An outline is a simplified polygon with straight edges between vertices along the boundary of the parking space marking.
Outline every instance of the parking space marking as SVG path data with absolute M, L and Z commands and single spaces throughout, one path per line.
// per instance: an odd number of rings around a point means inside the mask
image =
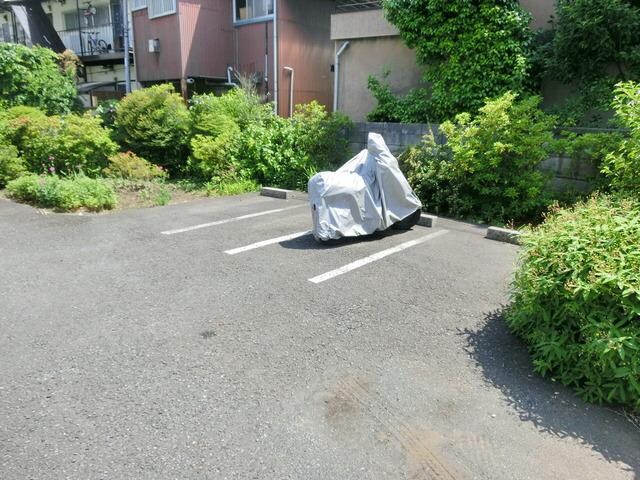
M 396 246 L 376 253 L 348 264 L 339 268 L 309 279 L 310 282 L 317 284 L 351 271 L 391 255 L 441 236 L 449 232 L 448 230 L 441 230 L 415 240 L 409 241 Z
M 290 240 L 311 234 L 312 233 L 309 229 L 308 231 L 299 232 L 266 240 L 262 241 L 242 247 L 236 248 L 223 252 L 229 255 L 234 255 L 255 249 L 266 246 Z
M 238 221 L 281 212 L 303 207 L 308 205 L 306 203 L 299 205 L 276 209 L 250 214 L 240 216 L 217 221 L 195 225 L 183 228 L 164 231 L 160 234 L 167 235 L 172 235 L 191 231 Z

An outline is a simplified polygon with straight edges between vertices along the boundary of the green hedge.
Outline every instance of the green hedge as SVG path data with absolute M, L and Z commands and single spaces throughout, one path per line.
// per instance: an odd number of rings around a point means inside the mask
M 507 324 L 528 344 L 537 372 L 550 376 L 573 388 L 588 401 L 618 403 L 640 408 L 640 249 L 640 201 L 603 197 L 590 199 L 571 208 L 554 210 L 540 226 L 528 231 L 523 237 L 520 264 L 515 277 L 513 303 L 506 313 Z

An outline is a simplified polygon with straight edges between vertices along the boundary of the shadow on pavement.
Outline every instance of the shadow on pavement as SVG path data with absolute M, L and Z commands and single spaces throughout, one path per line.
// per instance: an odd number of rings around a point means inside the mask
M 562 438 L 572 437 L 589 446 L 611 462 L 620 462 L 626 465 L 626 470 L 635 473 L 635 478 L 640 478 L 640 430 L 626 419 L 622 411 L 586 403 L 562 385 L 540 376 L 534 371 L 525 345 L 509 331 L 499 310 L 488 314 L 483 325 L 477 330 L 466 330 L 459 332 L 466 340 L 465 349 L 481 370 L 487 382 L 501 391 L 507 404 L 517 413 L 521 421 L 533 423 L 540 431 Z
M 411 230 L 400 230 L 389 228 L 387 230 L 364 236 L 347 238 L 342 238 L 338 240 L 331 240 L 324 242 L 316 241 L 312 234 L 307 235 L 290 240 L 280 242 L 281 246 L 288 249 L 301 250 L 329 250 L 343 247 L 358 243 L 363 243 L 375 241 L 384 238 L 403 234 Z

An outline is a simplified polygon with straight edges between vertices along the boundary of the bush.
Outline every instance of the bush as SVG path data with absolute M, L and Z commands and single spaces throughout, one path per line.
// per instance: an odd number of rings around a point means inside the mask
M 367 115 L 367 120 L 373 122 L 392 122 L 415 123 L 429 123 L 432 113 L 429 104 L 429 93 L 427 89 L 423 88 L 417 88 L 412 90 L 404 96 L 397 96 L 392 92 L 389 84 L 383 82 L 388 76 L 390 72 L 386 71 L 382 76 L 382 80 L 370 75 L 368 81 L 368 87 L 377 102 L 376 108 Z
M 5 108 L 13 106 L 24 105 L 37 107 L 49 114 L 61 114 L 68 113 L 75 108 L 77 100 L 77 93 L 74 80 L 74 74 L 73 70 L 66 71 L 60 64 L 61 58 L 50 49 L 36 46 L 30 48 L 20 44 L 0 43 L 0 107 Z
M 313 101 L 310 105 L 297 105 L 293 118 L 287 119 L 272 115 L 268 120 L 260 124 L 252 124 L 242 131 L 231 153 L 232 162 L 239 167 L 242 178 L 253 178 L 259 183 L 277 187 L 306 190 L 308 179 L 320 169 L 329 168 L 346 159 L 347 151 L 347 144 L 344 136 L 340 135 L 340 131 L 350 126 L 349 122 L 344 116 L 335 114 L 330 115 L 318 104 Z
M 271 114 L 271 106 L 261 104 L 259 97 L 254 93 L 240 88 L 236 88 L 220 96 L 212 94 L 194 95 L 190 101 L 190 109 L 194 133 L 216 137 L 226 132 L 229 127 L 234 128 L 229 124 L 234 124 L 240 128 L 244 128 L 253 123 L 260 123 Z
M 99 175 L 107 165 L 108 158 L 117 151 L 117 146 L 110 138 L 108 130 L 103 128 L 98 117 L 70 115 L 46 117 L 36 110 L 17 109 L 10 112 L 6 121 L 8 137 L 18 149 L 29 170 L 34 173 L 55 172 L 67 174 L 82 173 L 92 176 Z
M 411 148 L 400 157 L 409 179 L 426 208 L 436 212 L 485 222 L 504 223 L 513 220 L 529 220 L 540 213 L 549 201 L 546 191 L 547 176 L 538 169 L 539 165 L 547 156 L 546 145 L 552 141 L 553 118 L 546 115 L 538 109 L 539 97 L 531 97 L 517 102 L 515 94 L 507 93 L 496 100 L 488 101 L 473 118 L 469 113 L 459 114 L 454 121 L 441 124 L 441 130 L 447 137 L 447 145 L 438 145 L 432 135 L 426 137 L 421 145 Z
M 101 101 L 94 111 L 94 115 L 98 116 L 102 121 L 103 126 L 107 128 L 114 128 L 116 115 L 118 104 L 118 100 L 113 99 L 102 102 Z
M 639 196 L 640 190 L 640 84 L 633 82 L 618 83 L 615 91 L 616 95 L 613 105 L 616 112 L 616 117 L 621 124 L 629 129 L 629 136 L 621 142 L 619 148 L 609 154 L 606 158 L 601 171 L 608 179 L 612 189 L 625 194 Z
M 134 152 L 130 152 L 118 153 L 110 157 L 108 166 L 103 170 L 103 174 L 109 177 L 136 180 L 145 180 L 162 179 L 166 178 L 167 174 L 162 168 L 155 165 L 138 156 Z
M 94 179 L 80 175 L 64 178 L 53 175 L 40 176 L 29 174 L 11 181 L 7 185 L 7 193 L 15 199 L 43 207 L 50 207 L 66 211 L 79 209 L 83 207 L 93 211 L 114 208 L 117 203 L 117 197 L 111 186 L 102 179 Z
M 2 188 L 6 185 L 8 181 L 12 180 L 18 177 L 27 171 L 23 160 L 18 155 L 18 151 L 14 146 L 7 143 L 4 139 L 0 138 L 0 188 Z
M 640 203 L 636 200 L 623 200 L 602 197 L 590 199 L 570 209 L 558 210 L 549 215 L 544 223 L 523 235 L 520 265 L 515 277 L 513 303 L 505 314 L 509 327 L 528 344 L 536 370 L 543 375 L 549 375 L 574 389 L 587 401 L 620 403 L 640 408 L 640 262 Z
M 118 138 L 124 146 L 152 162 L 176 172 L 182 167 L 186 159 L 186 150 L 189 140 L 190 122 L 188 110 L 181 96 L 175 92 L 173 86 L 168 83 L 134 91 L 121 100 L 117 107 L 115 125 Z
M 553 152 L 567 157 L 578 164 L 585 164 L 594 167 L 596 173 L 593 178 L 588 179 L 591 185 L 592 190 L 601 190 L 605 191 L 609 189 L 609 181 L 606 176 L 602 175 L 600 172 L 609 154 L 618 149 L 624 138 L 623 134 L 614 132 L 606 133 L 592 133 L 578 134 L 570 132 L 563 132 L 559 139 L 553 142 Z
M 233 147 L 240 130 L 236 124 L 232 123 L 233 127 L 226 132 L 216 137 L 201 135 L 195 135 L 191 141 L 191 154 L 188 161 L 189 170 L 201 178 L 208 180 L 229 178 L 233 176 L 235 169 L 230 159 L 231 151 Z

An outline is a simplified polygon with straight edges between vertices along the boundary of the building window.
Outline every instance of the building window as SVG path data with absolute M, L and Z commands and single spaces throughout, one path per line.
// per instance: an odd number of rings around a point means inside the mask
M 148 18 L 154 18 L 166 15 L 173 14 L 177 12 L 176 4 L 176 0 L 148 0 Z
M 273 15 L 273 0 L 235 0 L 235 21 L 238 22 L 248 21 L 268 18 Z
M 142 9 L 147 8 L 147 0 L 132 0 L 131 5 L 131 10 L 133 11 Z

